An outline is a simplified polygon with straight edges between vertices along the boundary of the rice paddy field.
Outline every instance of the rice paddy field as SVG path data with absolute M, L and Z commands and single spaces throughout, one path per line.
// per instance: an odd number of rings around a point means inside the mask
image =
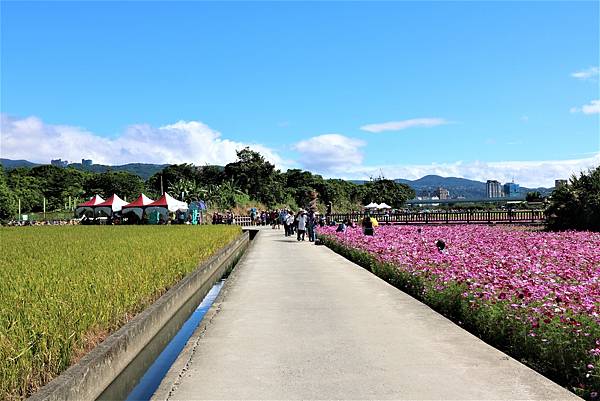
M 344 232 L 336 232 L 335 226 L 319 229 L 319 235 L 329 247 L 366 268 L 445 315 L 486 341 L 525 363 L 586 399 L 598 401 L 600 390 L 600 232 L 549 232 L 528 230 L 523 228 L 461 225 L 455 226 L 383 226 L 376 228 L 375 236 L 365 236 L 360 228 L 351 228 Z M 441 252 L 436 243 L 443 240 L 446 246 Z
M 0 228 L 0 400 L 23 399 L 67 368 L 106 337 L 148 306 L 173 285 L 241 233 L 241 228 L 234 226 L 43 226 L 39 227 Z

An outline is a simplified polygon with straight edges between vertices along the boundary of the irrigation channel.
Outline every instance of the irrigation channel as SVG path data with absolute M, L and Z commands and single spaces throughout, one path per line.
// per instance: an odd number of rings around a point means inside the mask
M 150 400 L 160 383 L 180 354 L 219 294 L 229 274 L 237 262 L 233 263 L 203 297 L 204 292 L 199 291 L 188 299 L 186 303 L 178 310 L 143 349 L 96 399 L 99 400 Z M 248 232 L 248 240 L 252 241 L 259 231 L 254 229 L 243 229 Z
M 166 374 L 169 370 L 215 300 L 224 284 L 224 278 L 215 284 L 200 303 L 196 300 L 192 299 L 174 315 L 167 325 L 162 329 L 144 349 L 110 385 L 98 398 L 98 400 L 109 400 L 122 399 L 130 401 L 150 400 L 153 394 Z M 192 308 L 191 316 L 188 314 Z

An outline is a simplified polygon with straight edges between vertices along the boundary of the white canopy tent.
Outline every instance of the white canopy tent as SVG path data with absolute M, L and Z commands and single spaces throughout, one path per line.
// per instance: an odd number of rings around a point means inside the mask
M 372 202 L 367 205 L 363 207 L 366 209 L 375 209 L 379 208 L 379 205 L 376 203 Z
M 146 196 L 143 192 L 136 200 L 122 207 L 122 214 L 124 215 L 128 213 L 133 213 L 141 220 L 143 216 L 144 210 L 148 205 L 155 201 L 151 199 Z
M 167 218 L 169 212 L 173 213 L 179 211 L 188 211 L 188 204 L 184 202 L 179 201 L 171 196 L 167 193 L 165 193 L 159 199 L 149 204 L 146 208 L 146 212 L 148 215 L 156 211 L 162 216 Z
M 83 215 L 88 215 L 88 217 L 93 216 L 94 212 L 94 208 L 95 206 L 104 202 L 104 199 L 97 195 L 95 195 L 89 200 L 80 204 L 79 204 L 75 210 L 75 216 L 79 218 L 85 216 Z
M 95 217 L 105 216 L 110 217 L 115 212 L 121 211 L 123 206 L 127 205 L 128 203 L 115 194 L 114 194 L 104 202 L 100 203 L 94 207 Z
M 384 203 L 382 203 L 378 205 L 378 209 L 391 209 L 392 207 L 383 202 Z

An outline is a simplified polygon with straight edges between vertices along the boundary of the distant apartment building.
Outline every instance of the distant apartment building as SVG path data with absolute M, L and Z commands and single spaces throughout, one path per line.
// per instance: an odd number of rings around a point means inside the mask
M 519 189 L 521 187 L 513 182 L 510 183 L 505 183 L 503 187 L 504 191 L 504 196 L 509 197 L 515 197 L 519 195 Z
M 93 163 L 92 159 L 82 159 L 81 164 L 83 165 L 81 166 L 86 166 L 88 167 L 93 165 Z
M 58 167 L 65 168 L 67 167 L 69 163 L 68 162 L 67 160 L 56 159 L 52 159 L 54 160 L 51 160 L 51 165 Z
M 502 185 L 496 180 L 487 180 L 486 185 L 486 194 L 488 198 L 498 198 L 503 196 Z
M 449 199 L 449 190 L 445 188 L 439 186 L 435 192 L 435 194 L 440 200 Z
M 556 179 L 555 182 L 555 189 L 557 189 L 567 185 L 568 183 L 568 181 L 564 179 Z

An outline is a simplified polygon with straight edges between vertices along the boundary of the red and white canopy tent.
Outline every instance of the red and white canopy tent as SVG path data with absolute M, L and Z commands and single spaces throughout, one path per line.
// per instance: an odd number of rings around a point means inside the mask
M 75 210 L 75 214 L 77 217 L 81 217 L 86 214 L 93 215 L 95 206 L 105 201 L 98 195 L 94 195 L 91 199 L 85 202 L 79 204 Z
M 157 211 L 163 216 L 167 217 L 169 212 L 186 211 L 188 210 L 188 204 L 184 202 L 177 200 L 171 196 L 167 193 L 164 193 L 160 198 L 146 206 L 146 211 L 148 214 Z
M 123 206 L 127 205 L 127 202 L 122 199 L 115 194 L 114 194 L 109 198 L 103 202 L 94 206 L 94 212 L 97 217 L 101 216 L 105 216 L 110 217 L 115 212 L 121 211 Z
M 155 201 L 149 198 L 145 194 L 141 194 L 136 200 L 123 206 L 122 211 L 123 214 L 130 213 L 135 213 L 141 221 L 144 211 L 145 207 L 149 205 Z

